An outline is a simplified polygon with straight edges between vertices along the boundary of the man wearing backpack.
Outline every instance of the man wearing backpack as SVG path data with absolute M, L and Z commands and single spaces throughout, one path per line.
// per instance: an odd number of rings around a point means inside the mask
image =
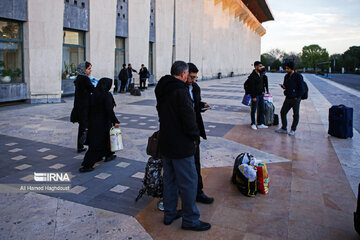
M 196 204 L 197 185 L 198 181 L 194 157 L 196 143 L 199 139 L 199 130 L 196 123 L 195 113 L 186 82 L 188 75 L 188 65 L 182 61 L 175 61 L 171 68 L 171 75 L 167 75 L 161 78 L 156 87 L 155 92 L 157 103 L 157 107 L 160 125 L 160 137 L 159 141 L 164 173 L 163 180 L 164 225 L 169 225 L 175 220 L 182 217 L 182 230 L 204 231 L 210 229 L 212 225 L 199 220 L 200 214 Z M 181 194 L 182 211 L 177 210 L 179 191 Z
M 277 133 L 282 133 L 287 134 L 294 137 L 299 120 L 299 115 L 300 105 L 301 99 L 304 93 L 304 81 L 302 75 L 294 71 L 294 62 L 287 62 L 285 65 L 285 70 L 287 73 L 284 78 L 284 82 L 280 85 L 284 90 L 284 94 L 286 97 L 280 112 L 281 116 L 282 126 L 280 129 L 276 130 Z M 287 130 L 287 114 L 292 107 L 293 111 L 293 120 L 290 133 Z
M 196 83 L 197 75 L 199 71 L 197 67 L 192 63 L 188 63 L 189 69 L 189 74 L 187 80 L 187 82 L 191 99 L 193 102 L 194 109 L 196 117 L 196 121 L 200 132 L 201 137 L 206 140 L 206 134 L 204 125 L 203 120 L 201 114 L 202 112 L 206 111 L 206 108 L 211 108 L 209 104 L 201 101 L 201 90 L 198 84 Z M 206 204 L 210 204 L 214 202 L 214 198 L 206 196 L 203 190 L 203 183 L 201 174 L 200 153 L 200 138 L 196 143 L 196 150 L 194 155 L 196 168 L 198 177 L 198 181 L 197 194 L 196 201 Z

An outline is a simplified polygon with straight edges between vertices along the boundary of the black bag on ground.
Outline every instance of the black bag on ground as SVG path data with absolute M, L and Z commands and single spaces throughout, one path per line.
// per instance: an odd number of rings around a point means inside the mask
M 143 186 L 139 191 L 139 193 L 135 200 L 136 201 L 138 201 L 142 196 L 145 193 L 150 196 L 158 198 L 162 198 L 163 194 L 163 186 L 162 165 L 162 161 L 161 159 L 157 159 L 150 157 L 148 160 L 145 170 L 145 175 L 142 182 L 143 182 Z
M 343 138 L 345 139 L 349 137 L 353 137 L 353 108 L 347 107 L 344 105 L 333 105 L 329 110 L 329 125 L 328 134 L 339 138 Z
M 141 96 L 141 92 L 139 88 L 133 88 L 130 92 L 131 95 L 136 96 Z
M 279 125 L 279 118 L 278 114 L 274 114 L 274 119 L 273 124 L 274 126 Z
M 305 81 L 303 79 L 303 84 L 304 92 L 301 98 L 302 100 L 306 100 L 308 97 L 308 87 Z
M 160 158 L 160 144 L 159 146 L 160 131 L 155 131 L 152 136 L 148 138 L 148 142 L 146 150 L 146 153 L 152 157 L 156 159 Z
M 355 229 L 360 236 L 360 183 L 358 187 L 358 191 L 357 208 L 355 213 L 354 211 L 354 225 Z
M 232 179 L 232 183 L 236 185 L 240 192 L 246 196 L 251 197 L 255 197 L 258 188 L 257 185 L 257 179 L 254 180 L 256 181 L 251 181 L 247 178 L 246 178 L 244 174 L 240 171 L 239 166 L 243 164 L 248 164 L 248 166 L 250 162 L 254 157 L 249 153 L 241 153 L 240 155 L 236 157 L 233 169 Z
M 130 93 L 133 88 L 134 90 L 134 83 L 130 83 L 128 87 L 128 90 Z

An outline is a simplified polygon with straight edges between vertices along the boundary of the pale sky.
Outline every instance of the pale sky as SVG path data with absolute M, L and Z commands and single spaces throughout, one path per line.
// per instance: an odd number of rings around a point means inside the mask
M 360 46 L 360 0 L 267 0 L 274 17 L 275 21 L 264 22 L 263 25 L 267 32 L 262 38 L 261 45 L 261 52 L 265 53 L 272 49 L 277 48 L 284 50 L 288 52 L 292 51 L 297 53 L 301 51 L 303 46 L 313 44 L 319 44 L 322 48 L 326 48 L 330 55 L 336 53 L 342 53 L 347 50 L 350 46 Z

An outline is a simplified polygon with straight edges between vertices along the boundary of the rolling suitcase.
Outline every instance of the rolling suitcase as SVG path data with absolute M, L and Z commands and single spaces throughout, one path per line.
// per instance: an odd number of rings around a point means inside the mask
M 274 113 L 275 109 L 274 105 L 270 102 L 268 101 L 264 101 L 264 124 L 268 126 L 269 126 L 273 125 L 274 121 Z
M 329 125 L 328 134 L 339 138 L 343 138 L 345 139 L 349 137 L 353 137 L 353 108 L 347 107 L 344 105 L 333 105 L 329 110 Z

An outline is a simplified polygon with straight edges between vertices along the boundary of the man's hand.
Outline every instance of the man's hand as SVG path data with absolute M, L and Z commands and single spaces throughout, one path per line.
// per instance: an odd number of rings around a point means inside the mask
M 207 103 L 205 102 L 204 104 L 204 108 L 210 108 L 211 106 Z
M 284 89 L 285 89 L 285 86 L 282 84 L 280 84 L 280 87 Z
M 252 101 L 255 102 L 256 102 L 256 98 L 252 98 Z
M 121 127 L 120 126 L 120 124 L 119 123 L 115 123 L 114 127 L 117 128 Z

